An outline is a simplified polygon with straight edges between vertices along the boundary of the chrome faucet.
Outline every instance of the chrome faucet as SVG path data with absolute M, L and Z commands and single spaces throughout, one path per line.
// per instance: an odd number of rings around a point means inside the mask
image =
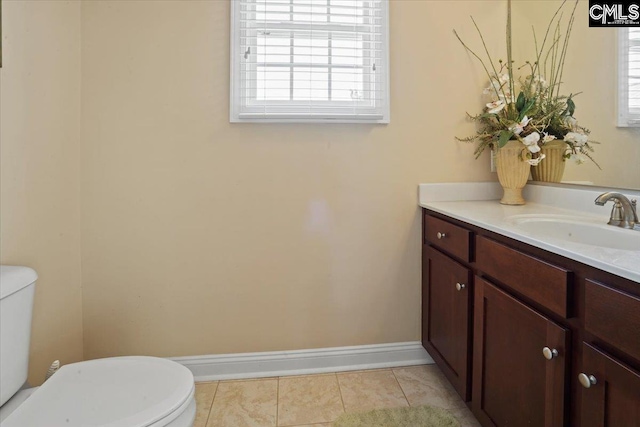
M 606 192 L 597 197 L 595 201 L 596 205 L 604 206 L 607 201 L 613 200 L 614 204 L 608 224 L 629 229 L 634 229 L 639 223 L 636 208 L 636 200 L 630 201 L 627 197 L 620 193 L 616 192 Z

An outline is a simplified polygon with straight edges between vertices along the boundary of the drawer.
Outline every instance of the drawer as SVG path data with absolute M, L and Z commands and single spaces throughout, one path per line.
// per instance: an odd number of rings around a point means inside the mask
M 569 283 L 572 275 L 569 271 L 491 240 L 482 236 L 476 236 L 476 264 L 478 269 L 524 296 L 542 305 L 555 313 L 568 318 Z
M 425 220 L 424 238 L 433 245 L 464 261 L 468 262 L 471 260 L 470 251 L 471 231 L 432 216 L 426 215 Z
M 640 360 L 640 298 L 625 293 L 608 287 L 590 280 L 585 281 L 585 329 L 625 353 L 636 359 Z

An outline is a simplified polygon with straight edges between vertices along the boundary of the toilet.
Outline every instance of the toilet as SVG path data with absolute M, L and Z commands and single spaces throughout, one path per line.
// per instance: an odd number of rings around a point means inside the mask
M 27 379 L 31 322 L 34 292 L 37 276 L 34 270 L 26 267 L 0 266 L 0 427 L 193 427 L 196 411 L 194 378 L 189 370 L 176 362 L 154 357 L 138 356 L 105 358 L 64 365 L 40 387 L 22 389 Z

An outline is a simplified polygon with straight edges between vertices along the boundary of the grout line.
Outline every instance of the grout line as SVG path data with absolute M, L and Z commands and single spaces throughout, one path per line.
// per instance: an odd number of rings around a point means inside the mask
M 338 386 L 340 397 L 343 408 L 343 412 L 346 413 L 346 406 L 345 406 L 343 397 L 340 382 L 337 373 L 335 375 Z
M 277 427 L 279 424 L 279 389 L 280 377 L 277 377 L 277 381 L 276 398 L 276 422 L 275 426 Z
M 207 427 L 211 414 L 213 407 L 214 401 L 220 386 L 220 384 L 221 383 L 217 382 L 215 391 L 213 396 L 211 400 L 211 405 L 208 412 L 207 417 L 205 421 L 204 427 Z
M 407 397 L 405 392 L 396 375 L 393 369 L 391 371 L 396 381 L 402 392 L 405 399 L 406 400 L 409 407 L 413 407 L 412 406 L 408 398 Z

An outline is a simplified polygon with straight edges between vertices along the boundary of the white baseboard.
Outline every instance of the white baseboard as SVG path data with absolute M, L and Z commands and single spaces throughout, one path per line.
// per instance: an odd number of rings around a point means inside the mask
M 170 359 L 183 365 L 192 371 L 196 381 L 206 381 L 298 375 L 345 371 L 396 367 L 434 363 L 419 341 L 398 343 L 288 351 L 178 357 Z

